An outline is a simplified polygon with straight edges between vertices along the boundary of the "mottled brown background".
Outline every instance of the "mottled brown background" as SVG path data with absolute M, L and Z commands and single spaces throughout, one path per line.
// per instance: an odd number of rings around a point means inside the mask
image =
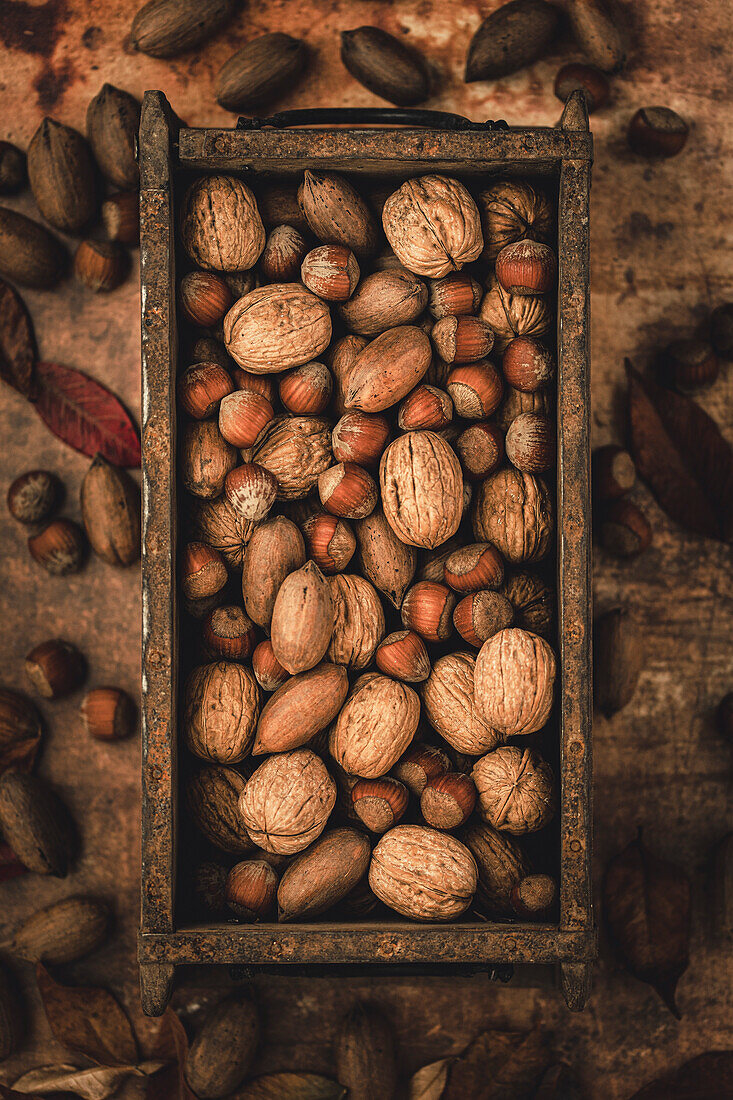
M 488 985 L 485 980 L 375 981 L 264 979 L 257 983 L 269 1024 L 262 1067 L 330 1069 L 329 1043 L 342 1008 L 359 994 L 378 997 L 396 1023 L 407 1070 L 461 1048 L 481 1027 L 542 1027 L 554 1032 L 557 1051 L 574 1065 L 593 1099 L 622 1099 L 659 1072 L 707 1049 L 733 1047 L 730 949 L 713 939 L 709 917 L 709 851 L 731 825 L 731 757 L 712 725 L 713 705 L 732 686 L 733 572 L 729 548 L 685 535 L 668 523 L 643 487 L 637 493 L 655 526 L 655 543 L 639 562 L 619 565 L 599 554 L 594 575 L 598 608 L 622 599 L 636 613 L 649 657 L 634 700 L 623 713 L 595 724 L 597 879 L 609 856 L 625 845 L 641 823 L 652 849 L 683 864 L 694 880 L 694 936 L 690 967 L 679 987 L 682 1022 L 676 1022 L 650 989 L 621 972 L 602 939 L 594 993 L 585 1014 L 573 1017 L 552 989 Z M 592 120 L 596 143 L 592 212 L 593 405 L 594 443 L 619 438 L 623 357 L 630 354 L 640 366 L 660 343 L 690 331 L 718 301 L 733 297 L 730 52 L 733 10 L 713 0 L 684 5 L 672 0 L 625 0 L 614 5 L 633 43 L 629 67 L 613 81 L 613 103 Z M 194 53 L 167 63 L 130 53 L 125 44 L 135 0 L 49 0 L 41 4 L 0 0 L 0 135 L 25 147 L 44 112 L 83 130 L 86 105 L 105 80 L 135 93 L 160 87 L 188 124 L 229 124 L 232 118 L 213 103 L 212 78 L 236 46 L 267 30 L 282 29 L 308 39 L 315 51 L 310 75 L 281 106 L 370 105 L 379 102 L 344 73 L 338 58 L 338 31 L 370 22 L 408 36 L 439 69 L 441 92 L 428 105 L 525 125 L 554 123 L 560 110 L 550 88 L 560 62 L 579 55 L 567 41 L 543 64 L 493 85 L 462 85 L 464 49 L 481 18 L 500 3 L 274 1 L 246 5 L 228 30 Z M 84 832 L 84 851 L 74 875 L 64 882 L 30 876 L 0 887 L 0 941 L 33 908 L 73 892 L 88 891 L 115 898 L 118 930 L 107 947 L 68 971 L 68 979 L 110 985 L 149 1037 L 151 1028 L 139 1019 L 135 954 L 139 866 L 138 740 L 117 746 L 89 743 L 80 727 L 76 698 L 44 707 L 49 730 L 40 767 L 72 806 Z M 92 685 L 112 681 L 136 693 L 139 675 L 140 602 L 138 568 L 120 572 L 93 560 L 80 576 L 50 578 L 30 562 L 21 532 L 2 519 L 2 681 L 23 688 L 22 658 L 31 645 L 56 634 L 76 642 L 89 657 Z M 137 272 L 110 297 L 95 299 L 69 280 L 55 293 L 26 293 L 43 356 L 85 369 L 117 391 L 133 410 L 140 411 Z M 0 400 L 3 486 L 29 466 L 56 469 L 68 486 L 67 514 L 78 518 L 78 486 L 88 463 L 52 438 L 26 403 L 4 388 Z M 673 107 L 692 123 L 688 148 L 676 159 L 653 167 L 628 154 L 624 128 L 635 107 L 658 103 Z M 0 1069 L 0 1079 L 11 1081 L 24 1068 L 61 1059 L 33 993 L 31 972 L 21 973 L 33 1011 L 33 1031 L 26 1048 Z M 700 400 L 732 436 L 730 373 Z M 178 1002 L 194 1012 L 203 999 L 200 982 Z M 32 210 L 26 195 L 11 205 Z

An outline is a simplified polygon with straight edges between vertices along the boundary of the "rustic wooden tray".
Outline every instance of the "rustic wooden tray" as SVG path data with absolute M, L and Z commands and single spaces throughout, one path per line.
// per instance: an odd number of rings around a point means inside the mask
M 405 965 L 440 974 L 466 969 L 491 971 L 503 964 L 556 964 L 567 1005 L 580 1010 L 587 999 L 596 941 L 591 902 L 591 630 L 589 445 L 589 198 L 592 144 L 583 94 L 573 93 L 557 128 L 517 129 L 498 123 L 477 124 L 432 112 L 292 112 L 266 121 L 241 119 L 238 129 L 191 129 L 180 125 L 161 92 L 145 94 L 140 133 L 141 217 L 143 515 L 143 609 L 142 912 L 139 952 L 143 1009 L 159 1016 L 170 998 L 176 965 L 209 963 L 272 969 L 305 968 L 321 973 L 360 965 L 404 972 Z M 551 178 L 558 193 L 557 573 L 558 587 L 560 821 L 559 826 L 559 920 L 555 923 L 470 923 L 420 925 L 398 919 L 360 924 L 179 924 L 176 890 L 178 791 L 178 633 L 175 573 L 177 529 L 175 380 L 178 354 L 175 297 L 174 194 L 179 178 L 192 170 L 294 175 L 306 168 L 346 171 L 352 176 L 405 176 L 437 171 L 475 178 L 510 174 Z M 369 123 L 368 127 L 295 127 L 316 120 L 320 123 Z

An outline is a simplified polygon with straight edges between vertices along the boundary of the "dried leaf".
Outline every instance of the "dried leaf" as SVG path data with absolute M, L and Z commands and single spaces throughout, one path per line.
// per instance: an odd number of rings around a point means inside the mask
M 0 279 L 0 378 L 24 396 L 31 399 L 35 396 L 36 386 L 35 374 L 37 357 L 36 345 L 31 320 L 22 300 L 15 289 Z
M 712 538 L 730 540 L 733 535 L 733 451 L 713 420 L 691 399 L 660 386 L 637 373 L 627 360 L 626 366 L 629 384 L 629 411 L 630 445 L 639 474 L 649 485 L 660 505 L 674 521 L 691 532 Z
M 65 987 L 57 984 L 42 965 L 38 964 L 36 970 L 37 983 L 48 1021 L 55 1038 L 64 1045 L 83 1054 L 92 1061 L 104 1066 L 128 1065 L 136 1063 L 138 1058 L 137 1045 L 129 1020 L 115 998 L 105 990 L 95 988 Z
M 674 999 L 676 987 L 689 962 L 690 914 L 690 883 L 682 869 L 651 854 L 643 843 L 640 829 L 637 838 L 623 851 L 611 861 L 606 871 L 603 891 L 605 916 L 609 931 L 626 967 L 634 976 L 652 985 L 676 1017 L 682 1018 Z
M 78 1068 L 72 1065 L 64 1064 L 44 1066 L 31 1070 L 16 1081 L 13 1087 L 16 1094 L 60 1092 L 71 1092 L 77 1094 L 86 1100 L 106 1100 L 114 1094 L 125 1079 L 130 1076 L 142 1077 L 157 1073 L 161 1066 L 159 1062 L 147 1062 L 139 1065 L 123 1065 L 111 1067 Z
M 440 1100 L 444 1092 L 453 1058 L 446 1058 L 424 1066 L 415 1073 L 410 1080 L 408 1091 L 408 1100 Z
M 153 1056 L 168 1064 L 163 1071 L 148 1081 L 146 1091 L 146 1100 L 196 1100 L 195 1095 L 189 1087 L 185 1079 L 184 1071 L 189 1049 L 188 1038 L 179 1018 L 172 1009 L 168 1008 L 162 1016 L 153 1051 Z
M 35 408 L 41 418 L 55 435 L 76 450 L 93 458 L 98 453 L 115 465 L 125 467 L 139 467 L 141 463 L 140 441 L 133 421 L 117 397 L 103 385 L 87 375 L 75 369 L 53 363 L 39 362 L 37 366 L 39 388 Z
M 28 869 L 18 858 L 10 847 L 5 842 L 0 842 L 0 883 L 19 877 L 27 873 Z
M 549 1053 L 545 1045 L 545 1036 L 536 1029 L 529 1032 L 487 1031 L 480 1033 L 452 1066 L 444 1100 L 501 1100 L 530 1100 L 550 1060 Z
M 265 1075 L 252 1080 L 234 1094 L 236 1100 L 340 1100 L 347 1095 L 347 1090 L 331 1079 L 315 1074 L 296 1072 L 284 1072 Z
M 722 1100 L 733 1095 L 733 1050 L 708 1052 L 685 1063 L 679 1068 L 648 1084 L 632 1096 L 630 1100 Z

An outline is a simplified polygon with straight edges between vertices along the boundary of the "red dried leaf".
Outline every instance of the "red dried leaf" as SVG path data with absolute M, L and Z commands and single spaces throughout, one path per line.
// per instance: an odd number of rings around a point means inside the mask
M 13 851 L 6 843 L 0 841 L 0 883 L 14 879 L 28 873 L 28 869 L 17 857 Z
M 688 966 L 691 909 L 689 880 L 681 868 L 651 854 L 643 843 L 640 829 L 637 838 L 608 864 L 603 887 L 604 911 L 610 934 L 626 967 L 634 976 L 650 984 L 659 994 L 676 1018 L 682 1018 L 675 1000 L 676 985 Z
M 536 1029 L 529 1032 L 486 1031 L 479 1034 L 452 1066 L 443 1100 L 508 1100 L 528 1100 L 533 1097 L 550 1060 L 549 1052 L 545 1044 L 545 1036 Z
M 38 963 L 36 970 L 37 983 L 48 1021 L 54 1036 L 60 1043 L 83 1054 L 92 1061 L 100 1065 L 110 1066 L 136 1064 L 138 1057 L 137 1044 L 128 1018 L 115 998 L 106 990 L 94 988 L 65 987 L 56 983 L 44 967 Z
M 733 1095 L 733 1050 L 705 1053 L 685 1063 L 679 1068 L 648 1084 L 635 1094 L 630 1100 L 722 1100 Z
M 184 1073 L 189 1047 L 187 1036 L 178 1016 L 172 1009 L 168 1008 L 162 1017 L 154 1046 L 152 1057 L 157 1060 L 172 1063 L 147 1081 L 146 1100 L 198 1100 L 187 1084 Z
M 38 395 L 35 406 L 40 417 L 54 434 L 76 450 L 91 457 L 100 452 L 109 462 L 122 467 L 139 467 L 141 463 L 140 441 L 133 421 L 117 397 L 99 382 L 78 370 L 54 363 L 40 362 L 37 367 L 38 381 Z
M 31 321 L 23 301 L 13 287 L 0 279 L 0 378 L 27 398 L 34 398 L 36 389 L 35 371 L 37 358 L 36 345 Z
M 691 532 L 712 538 L 728 540 L 733 536 L 733 451 L 712 419 L 690 398 L 675 393 L 641 376 L 627 360 L 626 365 L 629 384 L 629 412 L 630 446 L 640 475 L 649 485 L 660 505 L 674 521 Z

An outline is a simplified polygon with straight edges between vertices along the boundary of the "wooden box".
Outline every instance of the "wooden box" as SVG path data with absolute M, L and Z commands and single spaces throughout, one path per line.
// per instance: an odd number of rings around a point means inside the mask
M 140 135 L 141 202 L 143 519 L 143 764 L 142 918 L 139 946 L 144 1011 L 160 1015 L 169 1000 L 176 966 L 193 963 L 342 973 L 358 966 L 395 972 L 410 967 L 436 973 L 494 968 L 503 964 L 556 964 L 568 1006 L 581 1009 L 587 997 L 596 943 L 591 901 L 591 645 L 589 434 L 589 196 L 592 144 L 582 93 L 571 96 L 558 128 L 519 129 L 429 112 L 295 112 L 266 121 L 241 120 L 238 129 L 189 129 L 180 124 L 159 91 L 145 96 Z M 439 171 L 475 182 L 502 174 L 543 179 L 557 197 L 559 274 L 557 294 L 557 568 L 559 672 L 557 722 L 560 809 L 557 830 L 559 885 L 558 920 L 546 923 L 460 921 L 453 924 L 417 924 L 398 919 L 377 922 L 292 924 L 189 924 L 181 919 L 176 887 L 178 827 L 178 681 L 179 647 L 176 587 L 177 498 L 175 380 L 178 366 L 175 253 L 175 197 L 192 170 L 241 173 L 247 180 L 270 174 L 295 177 L 306 168 L 343 171 L 358 185 L 360 175 L 390 180 Z

